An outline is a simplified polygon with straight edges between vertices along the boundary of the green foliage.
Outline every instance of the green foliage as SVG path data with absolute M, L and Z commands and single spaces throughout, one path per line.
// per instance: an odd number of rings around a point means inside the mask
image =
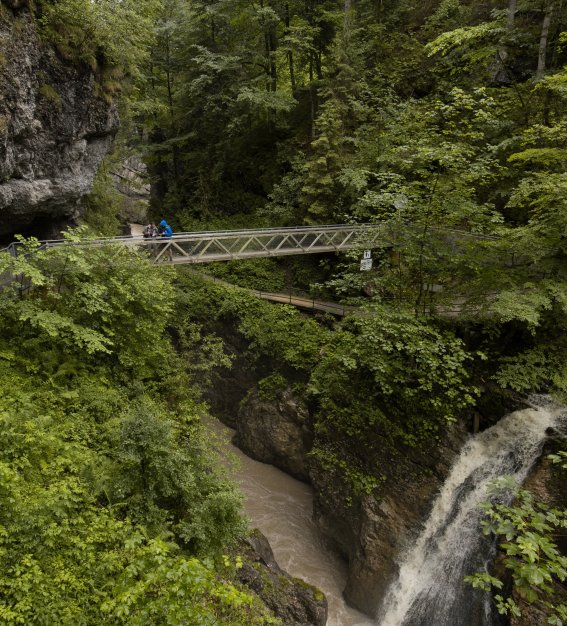
M 507 161 L 521 165 L 535 165 L 545 169 L 554 168 L 557 166 L 564 166 L 567 159 L 567 151 L 557 148 L 530 148 L 521 152 L 512 154 Z
M 55 88 L 50 85 L 46 84 L 42 84 L 39 88 L 39 93 L 45 98 L 52 103 L 59 107 L 60 107 L 61 103 L 61 97 Z
M 96 234 L 103 236 L 116 236 L 120 234 L 120 215 L 122 208 L 122 199 L 118 191 L 115 188 L 107 165 L 104 161 L 98 171 L 93 183 L 90 193 L 86 196 L 85 201 L 86 208 L 83 218 L 84 223 L 90 227 Z
M 321 327 L 316 321 L 302 316 L 295 308 L 285 305 L 275 306 L 241 290 L 200 280 L 195 274 L 180 274 L 179 278 L 182 284 L 184 295 L 181 301 L 181 306 L 186 306 L 188 313 L 196 320 L 220 320 L 234 323 L 238 331 L 248 341 L 249 349 L 256 357 L 265 356 L 279 360 L 295 370 L 309 372 L 319 360 L 321 349 L 329 335 L 329 331 Z
M 128 75 L 136 76 L 148 53 L 148 48 L 153 39 L 153 20 L 161 5 L 160 0 L 126 1 L 117 4 L 111 0 L 99 0 L 92 2 L 85 0 L 63 0 L 56 2 L 45 0 L 41 2 L 41 23 L 43 37 L 55 45 L 60 54 L 66 59 L 86 64 L 94 71 L 106 66 L 119 67 Z
M 521 599 L 529 604 L 535 604 L 543 610 L 547 618 L 546 623 L 561 626 L 567 619 L 567 604 L 560 584 L 567 579 L 567 558 L 562 554 L 552 536 L 567 527 L 567 510 L 549 507 L 535 500 L 531 493 L 522 489 L 511 479 L 503 477 L 493 483 L 493 493 L 509 492 L 515 497 L 513 505 L 488 503 L 482 504 L 487 517 L 482 523 L 484 535 L 494 535 L 502 541 L 500 547 L 504 554 L 504 565 L 511 574 L 515 591 Z M 489 591 L 493 588 L 502 589 L 502 581 L 486 573 L 479 573 L 464 579 L 474 586 Z M 520 616 L 522 611 L 514 599 L 497 594 L 495 598 L 500 614 Z M 555 458 L 564 459 L 563 453 Z
M 254 359 L 268 359 L 274 371 L 258 383 L 259 395 L 272 402 L 288 384 L 294 370 L 309 380 L 308 392 L 315 414 L 315 439 L 311 457 L 320 467 L 348 485 L 354 494 L 370 494 L 386 479 L 373 464 L 378 449 L 385 446 L 394 454 L 405 446 L 418 447 L 427 445 L 438 432 L 474 402 L 474 390 L 468 386 L 466 365 L 469 358 L 461 343 L 450 334 L 438 330 L 408 314 L 394 313 L 386 309 L 374 310 L 346 319 L 339 330 L 331 331 L 287 306 L 275 305 L 258 300 L 242 291 L 199 281 L 194 274 L 180 275 L 185 295 L 180 303 L 194 321 L 206 320 L 212 330 L 218 322 L 233 324 L 246 342 L 248 354 Z
M 493 38 L 502 32 L 500 23 L 496 21 L 493 22 L 487 22 L 472 26 L 455 29 L 455 30 L 443 33 L 433 41 L 426 46 L 427 53 L 431 55 L 438 54 L 445 55 L 459 47 L 488 38 Z
M 151 265 L 143 252 L 123 246 L 98 247 L 91 249 L 71 245 L 59 250 L 50 249 L 27 256 L 22 254 L 15 258 L 5 255 L 0 261 L 0 271 L 20 277 L 0 293 L 0 299 L 3 304 L 4 328 L 9 335 L 18 336 L 24 349 L 28 344 L 36 350 L 44 350 L 46 373 L 56 366 L 56 359 L 61 353 L 82 358 L 85 366 L 100 362 L 114 363 L 118 361 L 123 367 L 137 371 L 141 378 L 158 370 L 169 353 L 156 342 L 156 338 L 162 336 L 172 309 L 173 291 L 168 275 L 168 270 L 162 271 Z M 83 228 L 65 236 L 71 242 L 76 241 L 86 232 Z M 31 284 L 35 286 L 24 298 L 16 297 Z M 152 283 L 160 284 L 160 289 L 152 289 Z M 53 342 L 57 338 L 56 350 Z
M 174 305 L 171 271 L 154 268 L 142 253 L 128 247 L 98 249 L 81 246 L 37 251 L 37 242 L 22 240 L 18 256 L 0 255 L 0 273 L 11 273 L 15 280 L 0 291 L 0 381 L 3 391 L 0 402 L 0 622 L 7 624 L 99 624 L 101 620 L 116 624 L 273 624 L 262 605 L 230 584 L 230 572 L 220 564 L 220 556 L 245 529 L 240 513 L 241 498 L 215 464 L 199 424 L 203 409 L 182 357 L 176 354 L 166 331 Z M 85 232 L 81 230 L 66 235 L 72 242 Z
M 352 502 L 352 495 L 358 496 L 371 495 L 384 483 L 385 477 L 375 475 L 369 471 L 364 471 L 364 463 L 353 454 L 343 450 L 335 450 L 332 446 L 317 444 L 310 453 L 310 458 L 332 478 L 333 482 L 346 484 L 350 493 L 347 497 L 345 503 L 350 506 Z
M 285 389 L 288 383 L 285 377 L 277 372 L 275 372 L 260 380 L 257 385 L 258 387 L 258 396 L 265 401 L 273 401 L 277 400 Z
M 146 624 L 165 624 L 173 626 L 184 624 L 210 624 L 221 623 L 230 626 L 237 626 L 244 623 L 245 615 L 252 613 L 252 624 L 265 624 L 273 622 L 253 617 L 255 612 L 250 610 L 254 605 L 253 597 L 218 579 L 217 574 L 211 566 L 196 559 L 176 557 L 167 543 L 155 541 L 148 545 L 136 546 L 134 539 L 130 545 L 137 548 L 136 557 L 119 578 L 115 595 L 102 605 L 102 613 L 117 622 L 142 626 Z
M 565 451 L 560 451 L 556 454 L 548 455 L 548 458 L 555 464 L 560 464 L 562 469 L 567 469 L 567 452 Z
M 470 358 L 459 340 L 405 313 L 393 313 L 385 308 L 376 308 L 363 315 L 347 318 L 340 331 L 333 334 L 330 342 L 326 345 L 311 379 L 311 392 L 317 396 L 320 408 L 317 426 L 319 431 L 332 433 L 338 431 L 345 437 L 354 439 L 362 445 L 372 436 L 379 436 L 392 443 L 414 446 L 422 445 L 443 426 L 454 420 L 461 411 L 474 402 L 474 390 L 467 387 L 466 361 Z
M 337 184 L 343 158 L 344 147 L 348 139 L 345 135 L 345 131 L 340 108 L 335 100 L 330 100 L 325 103 L 317 121 L 317 136 L 312 142 L 310 148 L 310 157 L 307 162 L 303 186 L 301 190 L 301 202 L 305 208 L 307 223 L 333 223 L 336 219 L 337 208 L 336 204 L 339 188 Z
M 253 259 L 233 261 L 211 264 L 206 268 L 206 272 L 218 278 L 239 286 L 246 288 L 270 292 L 286 292 L 286 276 L 284 270 L 276 259 L 266 258 L 264 259 Z

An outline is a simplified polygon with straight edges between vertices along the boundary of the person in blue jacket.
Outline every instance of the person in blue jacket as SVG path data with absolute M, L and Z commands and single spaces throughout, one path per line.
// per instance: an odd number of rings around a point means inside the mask
M 159 225 L 160 229 L 160 235 L 163 237 L 171 238 L 173 234 L 173 232 L 171 226 L 167 223 L 165 219 L 162 219 Z
M 163 238 L 167 238 L 169 239 L 173 237 L 173 232 L 171 226 L 167 223 L 165 219 L 162 219 L 159 225 L 160 236 Z M 168 247 L 167 252 L 170 263 L 173 259 L 173 255 L 171 247 Z

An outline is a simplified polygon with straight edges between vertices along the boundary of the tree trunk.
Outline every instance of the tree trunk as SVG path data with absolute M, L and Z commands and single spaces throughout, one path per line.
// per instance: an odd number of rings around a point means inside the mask
M 314 56 L 315 68 L 316 75 L 318 80 L 323 80 L 322 63 L 322 45 L 320 41 L 319 43 L 318 50 Z
M 269 56 L 270 67 L 271 89 L 272 93 L 277 91 L 277 64 L 276 60 L 277 40 L 277 36 L 272 26 L 269 36 L 270 58 Z
M 172 85 L 173 81 L 171 71 L 170 43 L 169 38 L 169 34 L 166 37 L 166 71 L 165 69 L 166 77 L 166 82 L 168 103 L 170 118 L 170 122 L 173 126 L 174 115 L 173 98 L 173 87 Z
M 265 29 L 264 38 L 266 62 L 265 68 L 267 77 L 267 82 L 266 89 L 270 92 L 275 92 L 277 89 L 277 68 L 275 56 L 277 45 L 277 37 L 272 26 L 263 22 L 262 25 Z M 264 9 L 264 0 L 260 0 L 260 7 Z
M 496 61 L 492 78 L 493 82 L 506 82 L 512 79 L 506 66 L 506 61 L 508 57 L 508 53 L 505 46 L 502 46 L 497 49 Z M 517 0 L 509 0 L 506 28 L 506 34 L 510 34 L 514 27 L 517 4 Z
M 343 32 L 343 44 L 345 48 L 345 53 L 348 46 L 350 31 L 350 18 L 351 4 L 352 4 L 351 0 L 344 0 L 344 9 Z
M 311 142 L 314 138 L 314 130 L 316 110 L 316 106 L 315 99 L 316 95 L 314 93 L 313 84 L 312 79 L 309 85 L 310 107 L 310 129 L 309 133 Z
M 296 92 L 296 84 L 294 66 L 293 52 L 288 49 L 287 54 L 290 78 L 290 82 L 292 94 Z M 290 18 L 289 3 L 286 3 L 285 8 L 285 16 L 286 36 L 290 31 Z
M 542 79 L 545 72 L 546 66 L 546 61 L 547 43 L 555 1 L 554 0 L 550 0 L 547 6 L 542 24 L 539 48 L 538 61 L 536 73 L 536 79 Z
M 506 31 L 509 32 L 513 29 L 515 20 L 515 16 L 517 4 L 517 0 L 509 0 L 508 14 L 507 17 Z

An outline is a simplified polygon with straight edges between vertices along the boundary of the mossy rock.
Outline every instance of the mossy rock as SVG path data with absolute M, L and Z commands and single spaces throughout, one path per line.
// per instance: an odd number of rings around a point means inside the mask
M 61 107 L 61 97 L 55 88 L 45 82 L 44 84 L 40 85 L 39 89 L 39 93 L 42 97 L 56 105 L 57 107 Z
M 239 582 L 253 591 L 282 622 L 286 626 L 325 626 L 327 618 L 327 600 L 322 591 L 301 579 L 292 577 L 279 567 L 275 560 L 270 546 L 267 540 L 257 528 L 237 550 L 243 560 L 243 566 L 237 573 Z

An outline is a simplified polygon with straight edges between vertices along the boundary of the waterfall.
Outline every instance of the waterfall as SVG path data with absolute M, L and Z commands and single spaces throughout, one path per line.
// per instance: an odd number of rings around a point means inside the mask
M 487 488 L 489 483 L 498 476 L 510 475 L 520 484 L 541 452 L 547 429 L 555 424 L 562 409 L 548 401 L 540 401 L 538 406 L 509 414 L 492 427 L 470 439 L 463 448 L 433 505 L 431 513 L 413 546 L 409 547 L 399 560 L 399 576 L 386 593 L 378 619 L 379 626 L 489 626 L 497 621 L 489 594 L 474 589 L 463 581 L 464 576 L 484 569 L 494 556 L 494 546 L 480 531 L 480 503 L 489 499 Z

